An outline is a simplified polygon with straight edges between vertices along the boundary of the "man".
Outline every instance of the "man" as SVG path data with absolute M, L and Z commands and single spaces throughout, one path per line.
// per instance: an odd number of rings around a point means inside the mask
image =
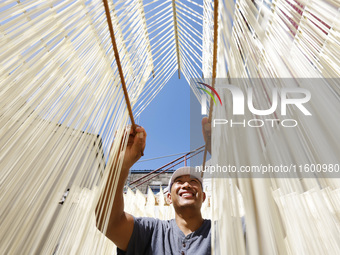
M 167 221 L 163 221 L 155 218 L 136 218 L 124 211 L 123 189 L 130 169 L 133 165 L 141 156 L 145 147 L 146 133 L 142 127 L 136 127 L 137 134 L 133 135 L 131 131 L 123 162 L 122 170 L 113 204 L 113 209 L 110 216 L 106 236 L 116 244 L 118 254 L 154 254 L 158 255 L 165 254 L 191 254 L 202 255 L 211 253 L 211 220 L 203 220 L 200 209 L 206 197 L 203 191 L 202 179 L 199 173 L 195 172 L 194 168 L 186 167 L 180 168 L 174 172 L 169 182 L 169 192 L 167 196 L 168 201 L 173 204 L 175 211 L 175 219 Z M 102 202 L 99 206 L 99 209 L 103 206 L 105 211 L 107 202 Z M 101 229 L 101 223 L 97 215 L 97 226 Z M 206 120 L 202 121 L 202 125 L 206 124 Z M 111 185 L 110 179 L 107 185 Z

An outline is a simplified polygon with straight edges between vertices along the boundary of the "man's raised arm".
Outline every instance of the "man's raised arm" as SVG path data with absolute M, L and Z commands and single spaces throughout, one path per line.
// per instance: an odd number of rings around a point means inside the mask
M 134 220 L 132 216 L 124 211 L 123 188 L 128 176 L 129 170 L 133 165 L 141 157 L 145 147 L 146 135 L 144 128 L 140 127 L 137 127 L 135 136 L 131 128 L 127 147 L 125 153 L 123 161 L 122 168 L 111 212 L 109 219 L 107 230 L 105 235 L 116 244 L 116 246 L 122 250 L 126 250 L 134 227 Z M 110 170 L 109 178 L 103 193 L 102 194 L 96 209 L 96 214 L 97 228 L 102 231 L 103 225 L 103 220 L 100 216 L 100 212 L 107 212 L 109 201 L 108 197 L 104 195 L 107 191 L 112 189 L 113 185 L 113 171 L 117 171 L 115 163 Z

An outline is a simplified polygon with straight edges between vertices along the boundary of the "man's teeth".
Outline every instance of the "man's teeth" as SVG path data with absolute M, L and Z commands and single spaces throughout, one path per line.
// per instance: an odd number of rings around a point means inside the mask
M 182 196 L 185 197 L 190 197 L 194 195 L 191 193 L 183 193 Z

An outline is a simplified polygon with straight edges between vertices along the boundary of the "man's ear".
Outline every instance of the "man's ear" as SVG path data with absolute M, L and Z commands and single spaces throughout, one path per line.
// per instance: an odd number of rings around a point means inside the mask
M 206 198 L 206 194 L 207 193 L 203 192 L 203 201 L 201 202 L 204 202 Z
M 167 196 L 167 203 L 170 204 L 172 203 L 171 195 L 168 191 Z

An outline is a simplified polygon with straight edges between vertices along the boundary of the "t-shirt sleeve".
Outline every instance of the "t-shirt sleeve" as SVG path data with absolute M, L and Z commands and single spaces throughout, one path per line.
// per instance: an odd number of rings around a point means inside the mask
M 133 230 L 128 246 L 127 251 L 123 251 L 118 248 L 117 249 L 117 254 L 120 255 L 145 254 L 146 249 L 150 246 L 152 235 L 157 224 L 158 220 L 154 218 L 142 217 L 134 217 L 134 226 Z

